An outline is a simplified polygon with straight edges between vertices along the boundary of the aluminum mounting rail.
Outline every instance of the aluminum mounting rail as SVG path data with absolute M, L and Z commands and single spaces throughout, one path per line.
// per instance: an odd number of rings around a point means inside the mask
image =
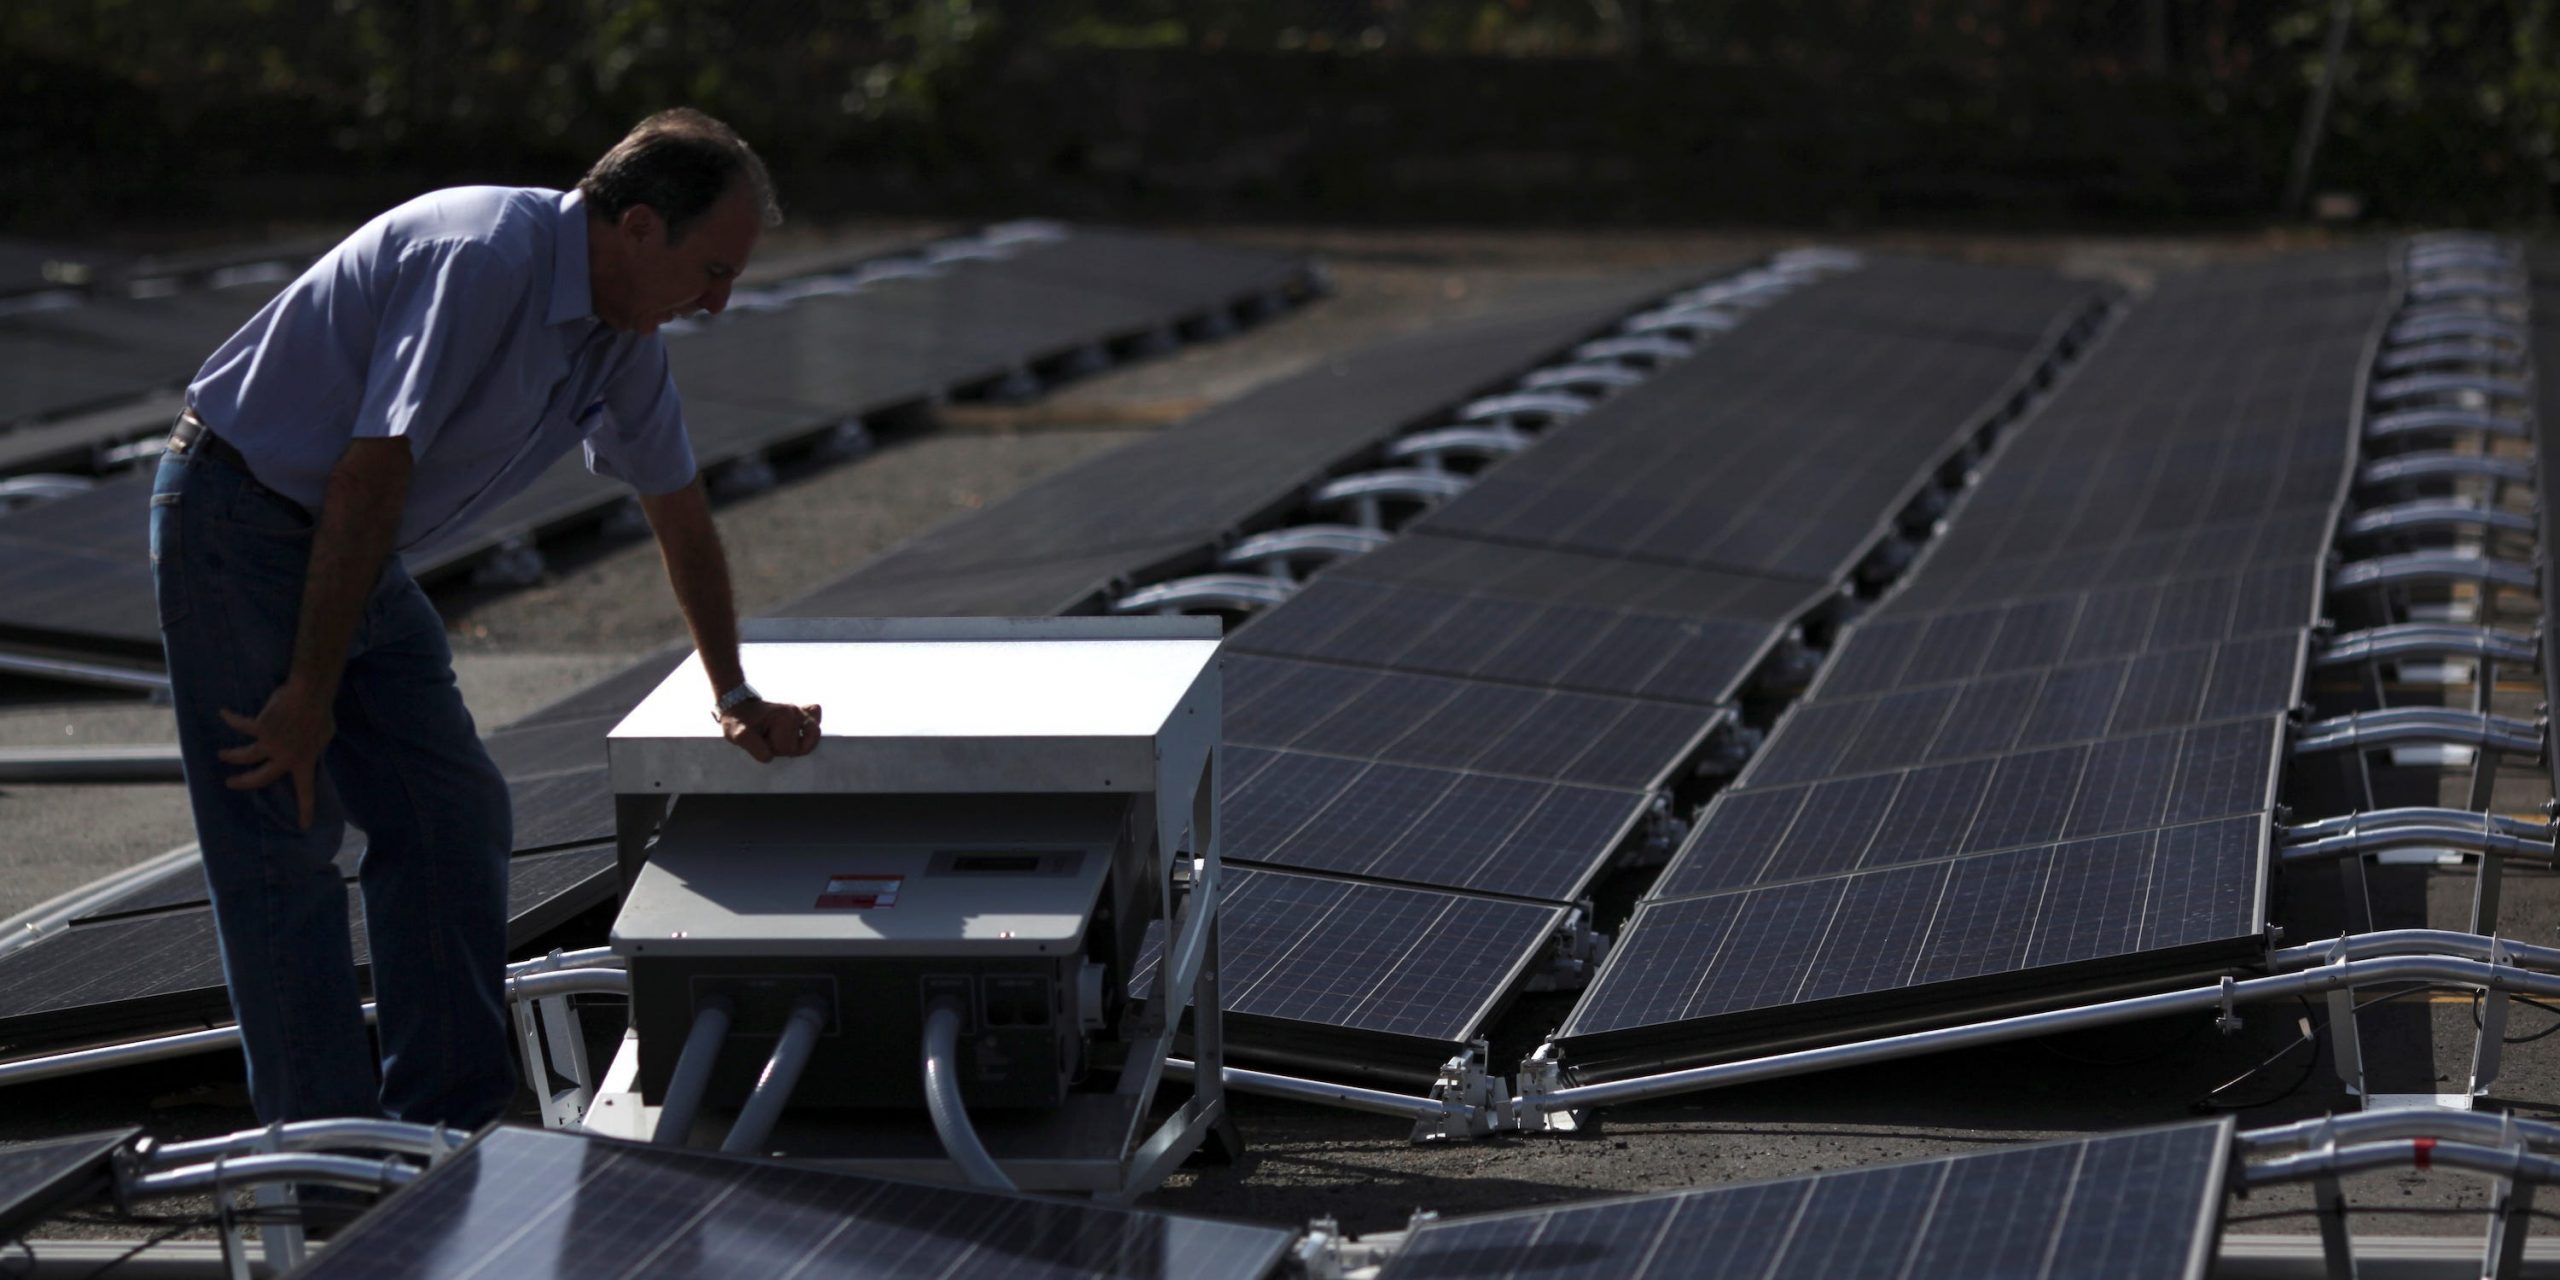
M 2366 438 L 2379 440 L 2411 435 L 2477 432 L 2492 436 L 2521 440 L 2531 436 L 2531 424 L 2526 418 L 2469 408 L 2429 407 L 2394 411 L 2378 415 L 2369 421 L 2365 430 Z
M 2387 984 L 2487 990 L 2546 997 L 2560 996 L 2560 974 L 2535 973 L 2516 965 L 2441 956 L 2397 956 L 2335 962 L 2297 972 L 2225 982 L 2216 986 L 2125 998 L 2076 1008 L 2040 1012 L 1841 1045 L 1835 1045 L 1601 1083 L 1522 1093 L 1507 1105 L 1513 1116 L 1534 1128 L 1537 1116 L 1643 1101 L 1783 1077 L 2181 1014 L 2226 1013 L 2237 1005 L 2298 998 Z
M 0 1063 L 0 1087 L 38 1082 L 92 1071 L 174 1059 L 235 1047 L 240 1040 L 237 1026 L 227 1025 L 195 1031 L 82 1049 Z M 524 1001 L 564 995 L 629 993 L 629 977 L 621 968 L 621 959 L 600 948 L 511 964 L 504 990 L 509 1001 Z M 375 1004 L 368 1000 L 361 1009 L 368 1022 L 375 1017 Z M 575 962 L 577 967 L 554 967 Z
M 1667 334 L 1624 335 L 1593 340 L 1576 347 L 1571 354 L 1578 361 L 1613 361 L 1641 368 L 1655 368 L 1694 355 L 1696 346 Z
M 2508 815 L 2438 807 L 2402 807 L 2347 814 L 2279 828 L 2280 838 L 2287 842 L 2306 842 L 2336 836 L 2398 827 L 2464 825 L 2528 839 L 2552 840 L 2560 831 L 2560 827 Z
M 2335 635 L 2312 654 L 2311 663 L 2321 669 L 2415 657 L 2470 657 L 2517 663 L 2532 662 L 2538 653 L 2538 638 L 2532 633 L 2451 624 L 2419 622 L 2389 625 Z
M 2367 538 L 2446 530 L 2490 530 L 2531 535 L 2538 526 L 2534 517 L 2526 513 L 2491 509 L 2454 499 L 2421 499 L 2366 509 L 2347 520 L 2339 531 L 2342 538 Z
M 380 1118 L 351 1117 L 286 1122 L 193 1141 L 161 1143 L 146 1139 L 136 1149 L 137 1162 L 146 1169 L 158 1169 L 259 1152 L 365 1150 L 437 1159 L 455 1150 L 471 1137 L 470 1131 Z
M 2529 339 L 2529 332 L 2522 323 L 2507 318 L 2474 311 L 2457 311 L 2404 318 L 2393 325 L 2388 336 L 2393 345 L 2405 345 L 2454 338 L 2470 339 L 2510 344 L 2520 349 Z
M 2543 729 L 2536 723 L 2453 708 L 2433 707 L 2406 707 L 2352 713 L 2304 725 L 2291 748 L 2294 756 L 2418 743 L 2473 746 L 2527 758 L 2538 758 L 2543 746 Z
M 130 1200 L 202 1193 L 258 1184 L 283 1183 L 319 1183 L 365 1191 L 381 1191 L 405 1187 L 424 1172 L 395 1156 L 375 1161 L 346 1156 L 305 1153 L 270 1153 L 239 1156 L 119 1179 L 119 1196 Z
M 28 748 L 0 748 L 0 785 L 59 783 L 175 783 L 184 781 L 179 748 L 173 744 L 91 745 Z
M 2279 851 L 2285 863 L 2307 862 L 2395 851 L 2443 849 L 2551 861 L 2555 852 L 2547 834 L 2541 839 L 2491 829 L 2478 822 L 2468 826 L 2453 824 L 2418 824 L 2359 830 L 2315 839 L 2284 842 Z
M 2500 1147 L 2423 1136 L 2326 1147 L 2244 1163 L 2238 1172 L 2241 1184 L 2253 1187 L 2387 1168 L 2410 1167 L 2425 1170 L 2439 1165 L 2523 1181 L 2546 1183 L 2560 1179 L 2560 1160 L 2535 1154 L 2518 1147 Z
M 1556 421 L 1577 417 L 1590 410 L 1595 402 L 1590 398 L 1556 390 L 1505 393 L 1481 398 L 1462 406 L 1454 416 L 1463 423 L 1479 423 L 1490 421 L 1509 423 L 1522 419 Z
M 2461 301 L 2511 302 L 2521 300 L 2528 291 L 2522 282 L 2510 279 L 2486 279 L 2456 276 L 2448 279 L 2413 282 L 2410 287 L 2410 298 L 2421 303 Z
M 1443 470 L 1445 458 L 1464 457 L 1489 460 L 1509 457 L 1528 447 L 1536 437 L 1513 426 L 1498 422 L 1493 425 L 1453 426 L 1414 433 L 1394 440 L 1384 449 L 1387 462 L 1414 463 L 1428 470 Z
M 1615 362 L 1596 361 L 1565 364 L 1534 371 L 1520 381 L 1522 391 L 1566 390 L 1586 394 L 1601 394 L 1630 387 L 1645 381 L 1645 374 Z
M 2512 371 L 2524 366 L 2523 352 L 2519 349 L 2476 338 L 2448 338 L 2428 340 L 2385 351 L 2377 364 L 2383 372 L 2402 373 L 2440 367 L 2453 368 L 2476 367 Z
M 2531 590 L 2538 580 L 2531 565 L 2457 551 L 2423 551 L 2379 556 L 2338 564 L 2331 574 L 2330 587 L 2339 591 L 2413 585 L 2439 586 L 2465 584 Z
M 2522 380 L 2463 372 L 2410 373 L 2378 383 L 2371 389 L 2370 398 L 2378 406 L 2406 400 L 2430 400 L 2443 397 L 2476 397 L 2523 402 L 2531 399 L 2531 390 Z
M 1127 614 L 1142 613 L 1177 614 L 1194 607 L 1246 611 L 1266 608 L 1286 601 L 1297 589 L 1295 582 L 1265 574 L 1226 574 L 1198 575 L 1139 587 L 1111 602 L 1113 613 Z
M 1310 505 L 1323 509 L 1351 508 L 1359 525 L 1365 528 L 1383 529 L 1385 524 L 1381 503 L 1386 500 L 1400 500 L 1428 506 L 1462 493 L 1473 484 L 1469 478 L 1445 472 L 1410 468 L 1391 468 L 1340 476 L 1319 486 L 1310 497 Z
M 113 664 L 25 654 L 0 653 L 0 673 L 146 693 L 164 697 L 171 686 L 165 672 Z
M 2372 460 L 2362 466 L 2357 477 L 2360 485 L 2370 487 L 2434 479 L 2486 479 L 2503 483 L 2525 483 L 2531 479 L 2531 467 L 2523 459 L 2441 451 L 2421 451 Z
M 1685 336 L 1712 335 L 1732 330 L 1742 322 L 1742 318 L 1732 312 L 1709 306 L 1694 306 L 1660 308 L 1631 317 L 1621 328 L 1631 334 L 1673 333 Z
M 2543 973 L 2560 974 L 2560 949 L 2516 942 L 2509 939 L 2451 930 L 2401 929 L 2352 934 L 2270 951 L 2267 965 L 2274 972 L 2298 971 L 2344 960 L 2364 960 L 2408 956 L 2438 956 L 2507 964 Z
M 0 479 L 0 506 L 49 500 L 87 492 L 96 487 L 96 480 L 86 477 L 45 473 L 30 473 Z
M 2560 1148 L 2560 1124 L 2500 1114 L 2429 1108 L 2411 1108 L 2324 1116 L 2260 1129 L 2236 1131 L 2233 1136 L 2234 1147 L 2244 1157 L 2374 1141 L 2425 1137 L 2471 1141 L 2494 1145 Z
M 1392 540 L 1392 535 L 1382 530 L 1335 523 L 1294 526 L 1252 535 L 1239 540 L 1220 555 L 1221 567 L 1250 569 L 1259 568 L 1275 577 L 1288 577 L 1291 565 L 1301 562 L 1322 562 L 1362 554 Z

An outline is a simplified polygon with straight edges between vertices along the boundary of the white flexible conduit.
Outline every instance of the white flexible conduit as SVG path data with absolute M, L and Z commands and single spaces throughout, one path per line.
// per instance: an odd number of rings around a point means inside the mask
M 971 1124 L 960 1096 L 957 1074 L 957 1053 L 962 1014 L 955 1005 L 947 1001 L 934 1004 L 925 1021 L 922 1053 L 925 1096 L 932 1123 L 947 1152 L 970 1186 L 992 1190 L 1012 1191 L 1017 1188 L 987 1152 Z
M 812 1054 L 826 1019 L 826 1005 L 820 997 L 811 994 L 797 1002 L 758 1081 L 720 1148 L 724 1153 L 750 1154 L 762 1151 Z
M 724 997 L 714 997 L 699 1010 L 672 1074 L 652 1140 L 663 1145 L 686 1146 L 693 1123 L 708 1088 L 712 1067 L 731 1026 L 734 1006 Z

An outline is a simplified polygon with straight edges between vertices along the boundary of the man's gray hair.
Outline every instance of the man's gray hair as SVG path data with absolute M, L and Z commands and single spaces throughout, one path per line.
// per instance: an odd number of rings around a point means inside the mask
M 769 176 L 761 160 L 735 131 L 710 115 L 688 108 L 674 108 L 650 115 L 598 160 L 578 184 L 593 217 L 609 222 L 618 220 L 628 208 L 644 205 L 654 210 L 666 224 L 669 242 L 674 244 L 740 180 L 748 183 L 766 228 L 781 224 L 782 216 Z

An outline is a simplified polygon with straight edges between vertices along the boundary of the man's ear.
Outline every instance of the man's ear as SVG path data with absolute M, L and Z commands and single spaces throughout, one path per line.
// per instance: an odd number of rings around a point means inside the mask
M 636 244 L 645 245 L 663 236 L 663 223 L 654 209 L 644 204 L 634 204 L 626 208 L 616 223 L 622 234 Z

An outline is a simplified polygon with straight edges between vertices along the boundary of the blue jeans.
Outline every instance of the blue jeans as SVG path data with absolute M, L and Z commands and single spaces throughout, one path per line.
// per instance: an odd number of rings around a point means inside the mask
M 241 1029 L 254 1105 L 261 1121 L 370 1115 L 475 1128 L 499 1116 L 513 1098 L 515 1074 L 503 985 L 511 814 L 505 781 L 482 746 L 456 686 L 442 619 L 395 558 L 372 589 L 353 637 L 334 709 L 336 732 L 321 761 L 312 827 L 301 830 L 289 780 L 255 791 L 231 791 L 224 780 L 242 771 L 214 754 L 247 740 L 221 720 L 223 708 L 253 717 L 288 674 L 314 533 L 310 515 L 233 465 L 200 454 L 165 455 L 155 479 L 149 526 L 155 584 L 186 777 L 234 1012 Z M 350 899 L 336 862 L 349 821 L 368 836 L 357 877 L 381 1029 L 380 1077 L 362 1016 L 349 923 Z

